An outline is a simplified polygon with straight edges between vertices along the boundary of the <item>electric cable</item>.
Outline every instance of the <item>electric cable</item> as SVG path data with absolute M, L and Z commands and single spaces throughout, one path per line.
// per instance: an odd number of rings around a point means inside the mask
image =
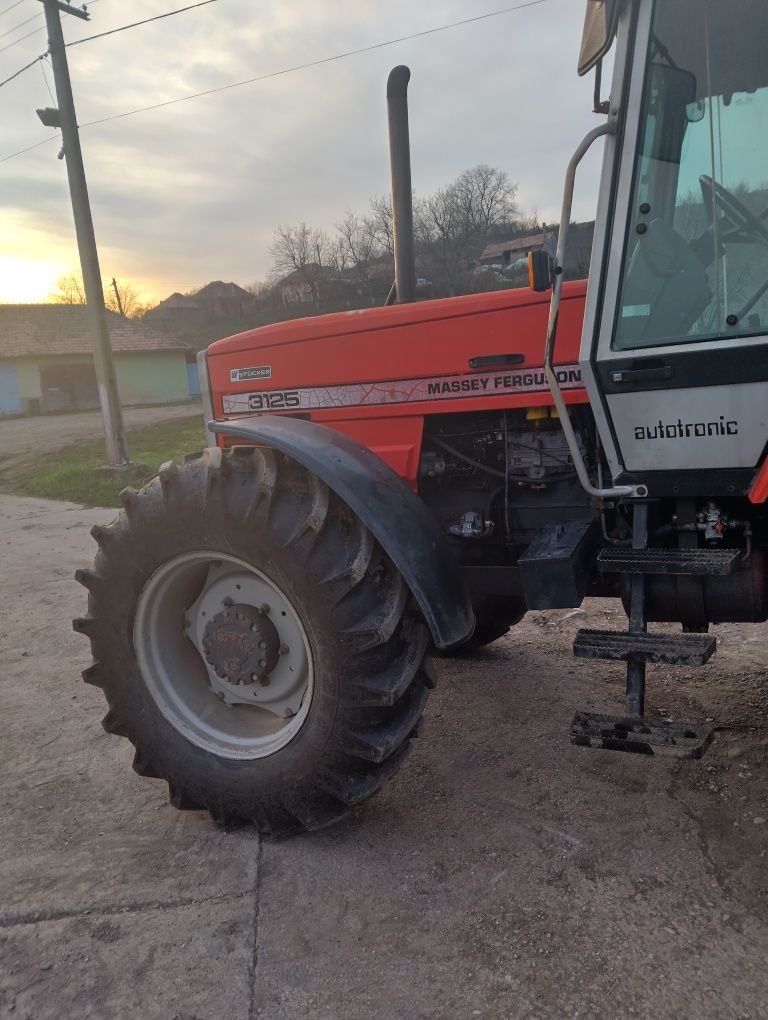
M 547 3 L 552 0 L 526 0 L 526 2 L 512 6 L 395 38 L 304 63 L 236 82 L 183 96 L 86 122 L 78 126 L 83 129 L 196 99 L 334 62 L 353 56 L 392 46 L 402 42 L 424 37 L 477 22 L 500 16 Z M 25 153 L 45 143 L 39 142 L 1 158 L 0 164 Z M 179 12 L 170 12 L 149 21 Z M 75 45 L 77 41 L 73 41 L 70 45 Z M 54 135 L 45 140 L 50 141 Z M 99 1 L 92 0 L 92 4 Z
M 0 12 L 0 18 L 4 15 L 17 7 L 25 0 L 15 0 L 15 2 L 1 11 Z
M 550 2 L 552 0 L 529 0 L 525 3 L 424 30 L 304 63 L 225 85 L 102 118 L 82 124 L 82 128 L 88 127 L 150 111 L 267 80 L 341 60 L 349 57 L 395 45 L 402 42 L 431 35 L 451 29 Z
M 0 48 L 0 53 L 4 52 L 7 50 L 29 38 L 46 30 L 44 25 L 39 27 L 11 42 L 5 46 Z M 99 0 L 90 0 L 87 6 L 90 7 L 99 2 Z M 44 14 L 35 16 L 39 18 L 44 18 Z
M 49 54 L 44 54 L 40 59 L 40 66 L 42 75 L 48 92 L 54 107 L 57 107 L 57 102 L 45 71 L 45 63 L 48 58 Z
M 42 15 L 38 13 L 31 16 L 22 22 L 0 34 L 0 39 L 1 39 L 33 21 L 39 19 Z
M 48 143 L 56 138 L 61 137 L 57 134 L 55 135 L 50 135 L 44 139 L 4 157 L 0 158 L 0 164 Z
M 33 30 L 6 45 L 7 46 L 0 47 L 0 53 L 4 52 L 34 35 L 35 35 L 44 30 L 42 27 Z
M 4 80 L 0 82 L 0 88 L 4 86 L 43 59 L 42 54 L 21 68 Z
M 68 48 L 87 42 L 99 39 L 137 27 L 170 17 L 218 1 L 216 0 L 201 0 L 199 2 L 159 15 L 112 29 L 93 35 L 74 40 L 66 44 L 66 48 Z

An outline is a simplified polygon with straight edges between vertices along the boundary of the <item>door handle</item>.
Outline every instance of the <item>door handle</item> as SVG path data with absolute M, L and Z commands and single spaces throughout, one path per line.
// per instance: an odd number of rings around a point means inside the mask
M 659 381 L 673 378 L 673 370 L 672 366 L 664 366 L 660 367 L 635 369 L 624 369 L 611 372 L 610 375 L 611 382 L 617 384 L 624 383 L 628 384 Z
M 470 358 L 468 363 L 470 368 L 476 368 L 513 365 L 522 364 L 525 360 L 525 355 L 520 353 L 507 353 L 494 355 L 482 356 Z

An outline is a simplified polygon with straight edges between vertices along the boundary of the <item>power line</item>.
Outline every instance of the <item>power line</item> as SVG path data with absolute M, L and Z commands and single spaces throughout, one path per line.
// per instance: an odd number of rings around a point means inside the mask
M 51 135 L 40 141 L 8 155 L 4 157 L 0 158 L 0 164 L 39 147 L 59 137 L 56 133 L 55 135 Z
M 40 68 L 47 90 L 51 99 L 53 107 L 57 107 L 57 102 L 50 85 L 45 70 L 45 62 L 48 58 L 49 54 L 45 54 L 40 60 Z
M 120 32 L 166 18 L 200 7 L 205 6 L 217 0 L 199 0 L 201 1 L 185 7 L 133 23 L 129 24 L 110 30 L 75 40 L 67 44 L 67 48 L 115 34 Z
M 524 3 L 439 26 L 355 49 L 237 82 L 109 116 L 81 124 L 81 129 L 99 125 L 111 121 L 128 117 L 229 90 L 337 61 L 353 56 L 395 45 L 401 42 L 423 37 L 546 3 L 551 0 L 528 0 Z M 46 139 L 1 158 L 0 164 L 38 147 L 56 136 L 50 136 Z M 93 4 L 99 0 L 92 0 Z
M 427 36 L 480 21 L 550 2 L 550 0 L 528 0 L 525 3 L 414 33 L 355 49 L 237 82 L 225 85 L 102 118 L 82 124 L 82 128 L 93 126 L 147 112 L 240 87 L 341 60 L 353 56 L 395 45 L 402 42 Z
M 25 0 L 17 0 L 13 3 L 1 11 L 0 12 L 0 18 L 4 15 L 17 7 Z
M 9 49 L 29 38 L 46 30 L 42 27 L 35 29 L 13 41 L 0 49 L 0 53 L 4 52 Z M 89 7 L 90 7 L 99 2 L 99 0 L 90 0 Z M 44 18 L 44 14 L 35 16 L 40 18 Z
M 43 31 L 43 27 L 37 28 L 13 41 L 0 49 L 0 53 L 4 52 L 34 35 L 38 34 L 39 32 Z
M 159 20 L 216 2 L 216 0 L 199 0 L 201 1 L 183 8 L 168 12 L 164 14 L 126 25 L 94 35 L 75 40 L 67 44 L 67 48 L 82 43 L 98 39 Z M 17 77 L 36 63 L 43 60 L 47 53 L 36 58 L 0 83 L 0 88 Z M 50 95 L 51 91 L 43 69 L 43 75 Z M 27 21 L 34 20 L 34 16 Z M 3 34 L 9 34 L 12 30 Z M 23 21 L 22 25 L 28 23 Z M 52 94 L 51 97 L 55 105 Z M 4 37 L 0 34 L 0 38 Z
M 17 29 L 22 27 L 35 20 L 39 19 L 42 16 L 39 14 L 35 14 L 22 22 L 0 34 L 0 39 L 16 31 Z
M 4 80 L 0 82 L 0 88 L 4 86 L 37 63 L 43 60 L 43 56 L 39 56 L 21 68 Z

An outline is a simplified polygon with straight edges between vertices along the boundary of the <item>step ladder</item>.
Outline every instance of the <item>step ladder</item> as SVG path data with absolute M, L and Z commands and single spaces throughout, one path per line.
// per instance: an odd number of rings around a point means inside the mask
M 619 717 L 583 712 L 576 713 L 570 729 L 570 737 L 573 744 L 652 755 L 662 754 L 691 758 L 700 758 L 713 739 L 713 730 L 706 726 L 650 721 L 644 718 L 646 670 L 647 663 L 663 663 L 671 665 L 698 666 L 708 662 L 716 649 L 716 638 L 708 634 L 669 634 L 648 632 L 645 605 L 645 580 L 647 575 L 674 574 L 700 577 L 728 574 L 734 569 L 740 557 L 739 550 L 686 548 L 674 549 L 647 548 L 648 504 L 638 503 L 634 511 L 632 547 L 613 547 L 602 550 L 598 557 L 598 570 L 628 575 L 630 582 L 630 603 L 629 624 L 627 632 L 583 629 L 576 634 L 573 650 L 576 657 L 624 661 L 627 665 L 626 699 L 627 715 Z

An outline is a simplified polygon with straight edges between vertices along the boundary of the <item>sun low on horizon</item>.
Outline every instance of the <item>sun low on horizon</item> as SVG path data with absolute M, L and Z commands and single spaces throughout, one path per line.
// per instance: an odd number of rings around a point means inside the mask
M 51 258 L 19 257 L 0 253 L 0 303 L 38 303 L 47 301 L 52 293 L 57 290 L 57 280 L 71 270 L 71 264 Z
M 80 267 L 69 258 L 58 258 L 54 255 L 11 255 L 0 252 L 0 304 L 33 304 L 54 302 L 61 293 L 60 283 L 64 277 L 80 276 Z M 142 284 L 136 287 L 141 304 L 153 305 L 165 296 L 157 286 Z M 119 275 L 118 280 L 135 286 L 134 281 Z

